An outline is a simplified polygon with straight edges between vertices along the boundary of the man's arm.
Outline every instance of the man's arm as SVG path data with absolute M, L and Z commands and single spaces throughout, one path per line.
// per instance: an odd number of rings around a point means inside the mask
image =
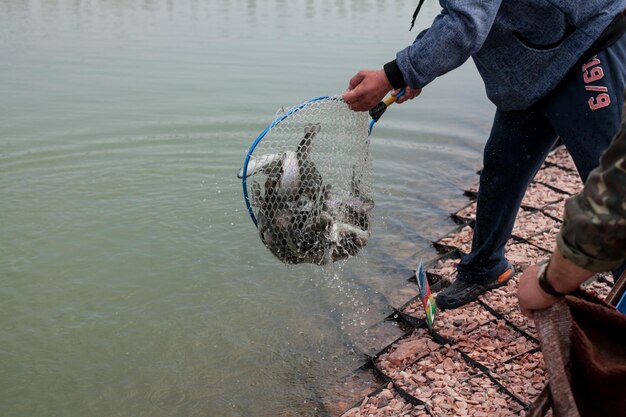
M 406 84 L 414 88 L 422 88 L 436 78 L 460 66 L 481 48 L 490 31 L 501 4 L 502 0 L 480 0 L 476 1 L 458 0 L 450 0 L 442 2 L 444 9 L 441 14 L 437 16 L 429 29 L 421 33 L 412 45 L 397 53 L 395 62 L 403 75 Z
M 564 223 L 557 237 L 557 247 L 551 257 L 544 279 L 558 292 L 564 294 L 571 292 L 597 272 L 608 271 L 618 268 L 626 259 L 626 114 L 622 114 L 622 129 L 602 156 L 599 167 L 592 171 L 581 193 L 568 200 L 565 207 Z M 540 285 L 538 278 L 539 267 L 533 266 L 525 271 L 519 281 L 518 296 L 521 309 L 527 315 L 531 315 L 530 310 L 547 308 L 558 299 L 547 293 Z
M 601 157 L 600 166 L 591 173 L 582 192 L 566 202 L 563 226 L 557 238 L 557 245 L 566 259 L 587 270 L 596 272 L 609 271 L 618 268 L 626 259 L 626 114 L 623 114 L 622 129 Z
M 557 246 L 551 257 L 546 269 L 544 278 L 555 291 L 562 294 L 566 294 L 571 292 L 578 288 L 581 284 L 594 275 L 596 273 L 581 268 L 574 263 L 564 258 Z M 550 294 L 541 287 L 539 280 L 539 276 L 541 269 L 540 265 L 535 265 L 526 269 L 520 278 L 518 289 L 518 299 L 522 313 L 529 317 L 532 317 L 532 310 L 541 310 L 549 307 L 557 301 L 558 297 Z
M 347 92 L 342 96 L 354 111 L 367 111 L 379 102 L 392 88 L 397 89 L 408 85 L 412 91 L 401 102 L 418 95 L 422 88 L 436 78 L 463 64 L 469 57 L 481 48 L 490 30 L 502 0 L 448 0 L 441 2 L 445 9 L 435 19 L 430 28 L 420 34 L 412 45 L 397 53 L 396 59 L 386 64 L 384 70 L 368 71 L 361 71 L 351 79 Z

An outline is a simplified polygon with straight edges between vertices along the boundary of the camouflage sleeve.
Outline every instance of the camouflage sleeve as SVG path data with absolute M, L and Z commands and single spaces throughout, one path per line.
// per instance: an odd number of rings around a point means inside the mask
M 557 244 L 563 256 L 580 267 L 593 272 L 610 271 L 620 266 L 626 258 L 626 126 L 625 113 L 621 130 L 601 157 L 599 167 L 593 170 L 585 184 L 583 191 L 568 200 L 565 207 L 564 223 L 557 237 Z

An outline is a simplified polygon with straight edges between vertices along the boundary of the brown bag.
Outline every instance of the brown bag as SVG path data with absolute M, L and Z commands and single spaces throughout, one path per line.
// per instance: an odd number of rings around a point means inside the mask
M 573 295 L 565 297 L 547 310 L 535 312 L 535 321 L 546 366 L 552 399 L 553 412 L 555 417 L 587 417 L 626 416 L 626 315 L 619 312 L 612 306 L 590 294 L 581 291 Z

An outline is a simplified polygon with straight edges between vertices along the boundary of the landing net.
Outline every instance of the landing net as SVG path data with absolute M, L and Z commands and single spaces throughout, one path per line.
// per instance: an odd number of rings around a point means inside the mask
M 239 174 L 243 179 L 244 195 L 250 214 L 258 229 L 260 237 L 267 248 L 281 261 L 292 264 L 304 263 L 325 264 L 356 255 L 367 243 L 370 235 L 370 217 L 374 204 L 372 197 L 372 163 L 369 146 L 367 113 L 352 112 L 340 97 L 321 97 L 278 113 L 275 119 L 253 144 Z

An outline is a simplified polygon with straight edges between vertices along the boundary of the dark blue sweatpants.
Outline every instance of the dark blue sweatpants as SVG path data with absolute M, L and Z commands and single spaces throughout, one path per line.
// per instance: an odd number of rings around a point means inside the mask
M 458 267 L 458 279 L 469 282 L 481 282 L 492 279 L 504 271 L 508 265 L 504 254 L 505 245 L 510 237 L 521 202 L 530 182 L 559 136 L 567 148 L 583 181 L 599 163 L 600 156 L 620 129 L 622 109 L 626 84 L 626 34 L 620 40 L 585 63 L 577 64 L 551 93 L 527 110 L 506 112 L 496 111 L 491 133 L 484 150 L 484 159 L 478 195 L 476 222 L 471 252 L 462 259 Z

